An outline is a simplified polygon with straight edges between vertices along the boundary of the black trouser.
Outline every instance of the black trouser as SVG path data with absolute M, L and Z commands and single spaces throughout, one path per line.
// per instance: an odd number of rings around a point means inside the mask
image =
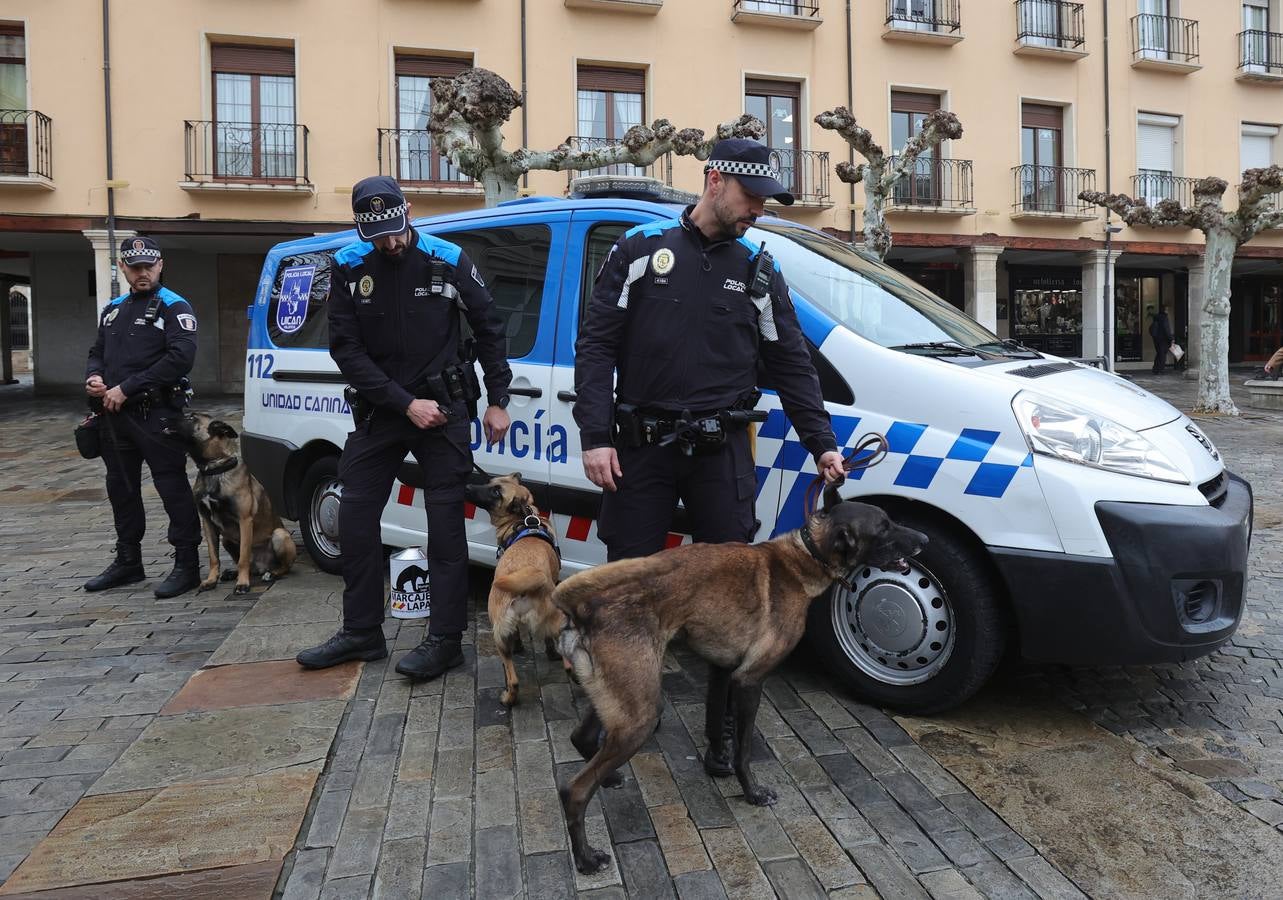
M 142 462 L 146 462 L 169 519 L 167 539 L 175 548 L 195 548 L 201 544 L 201 528 L 186 469 L 187 455 L 178 438 L 164 434 L 164 428 L 182 413 L 170 406 L 153 406 L 144 414 L 142 407 L 126 406 L 122 412 L 104 413 L 101 425 L 102 455 L 106 468 L 106 489 L 111 504 L 118 543 L 130 545 L 140 545 L 145 532 L 146 518 L 141 492 Z
M 691 524 L 693 541 L 711 543 L 752 540 L 755 530 L 756 479 L 747 430 L 731 433 L 725 446 L 716 454 L 686 457 L 675 445 L 618 449 L 622 474 L 615 492 L 604 492 L 597 534 L 607 544 L 609 561 L 648 555 L 664 548 L 679 498 L 683 503 Z
M 1170 349 L 1172 341 L 1156 338 L 1152 338 L 1155 350 L 1155 358 L 1152 371 L 1156 373 L 1164 371 L 1167 355 Z
M 381 513 L 388 501 L 393 481 L 408 451 L 418 461 L 425 480 L 424 494 L 428 532 L 427 559 L 430 583 L 431 613 L 429 628 L 431 634 L 456 635 L 465 631 L 468 593 L 468 555 L 464 519 L 465 484 L 472 465 L 468 422 L 455 420 L 442 427 L 419 429 L 406 417 L 380 411 L 348 436 L 337 473 L 343 485 L 340 509 L 340 538 L 344 583 L 344 625 L 351 631 L 372 631 L 380 628 L 384 619 L 384 568 L 380 530 Z

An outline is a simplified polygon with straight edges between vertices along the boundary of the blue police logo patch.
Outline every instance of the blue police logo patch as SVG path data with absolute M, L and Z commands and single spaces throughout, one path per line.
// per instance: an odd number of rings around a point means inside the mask
M 279 300 L 276 313 L 276 324 L 281 333 L 290 334 L 298 331 L 306 320 L 310 293 L 316 269 L 315 265 L 289 267 L 283 271 Z

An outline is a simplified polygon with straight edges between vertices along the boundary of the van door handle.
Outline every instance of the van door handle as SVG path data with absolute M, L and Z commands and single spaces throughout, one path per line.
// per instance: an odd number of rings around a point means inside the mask
M 509 387 L 508 393 L 512 395 L 517 395 L 526 397 L 537 398 L 542 396 L 542 389 L 537 387 Z
M 574 402 L 577 400 L 577 396 L 576 392 L 563 390 L 557 392 L 557 399 L 567 402 Z

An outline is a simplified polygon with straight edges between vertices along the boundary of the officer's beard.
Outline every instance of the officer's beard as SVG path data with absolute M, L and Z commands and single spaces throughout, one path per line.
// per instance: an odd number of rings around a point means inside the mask
M 742 218 L 736 217 L 723 200 L 719 197 L 714 199 L 713 208 L 714 217 L 720 230 L 722 239 L 734 239 L 742 235 L 745 230 L 753 225 L 756 220 L 756 216 L 749 216 Z

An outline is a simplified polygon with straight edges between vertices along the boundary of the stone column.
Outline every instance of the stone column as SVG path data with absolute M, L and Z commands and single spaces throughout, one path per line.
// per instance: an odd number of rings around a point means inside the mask
M 104 305 L 114 298 L 111 292 L 112 261 L 112 250 L 107 229 L 89 229 L 82 232 L 90 242 L 93 249 L 95 268 L 96 301 L 92 313 L 96 326 L 98 313 Z M 135 231 L 118 229 L 113 233 L 117 249 L 121 242 L 136 235 Z M 128 287 L 121 276 L 118 287 L 122 293 Z
M 1199 337 L 1204 316 L 1205 289 L 1206 283 L 1204 260 L 1202 256 L 1186 258 L 1188 273 L 1187 309 L 1188 335 L 1184 348 L 1187 354 L 1185 379 L 1197 379 L 1200 364 L 1199 347 Z M 1169 316 L 1175 321 L 1175 316 L 1169 310 Z
M 1089 251 L 1079 254 L 1082 271 L 1082 354 L 1083 358 L 1106 357 L 1110 371 L 1114 370 L 1115 322 L 1108 320 L 1112 313 L 1112 303 L 1106 304 L 1104 291 L 1107 280 L 1110 292 L 1114 294 L 1115 282 L 1114 266 L 1121 251 L 1116 250 L 1106 251 L 1102 249 Z M 1109 332 L 1106 337 L 1106 324 Z
M 997 260 L 1005 248 L 998 246 L 986 246 L 978 245 L 970 248 L 965 270 L 965 312 L 985 327 L 996 332 L 997 325 L 996 312 L 997 288 Z

